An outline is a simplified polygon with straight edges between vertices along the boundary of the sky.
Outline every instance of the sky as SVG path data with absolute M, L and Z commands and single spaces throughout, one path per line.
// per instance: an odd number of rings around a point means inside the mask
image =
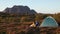
M 15 5 L 20 5 L 27 6 L 31 9 L 33 9 L 38 13 L 52 13 L 50 14 L 59 13 L 60 11 L 60 0 L 0 0 L 0 11 L 2 11 L 6 8 L 9 7 L 13 7 Z

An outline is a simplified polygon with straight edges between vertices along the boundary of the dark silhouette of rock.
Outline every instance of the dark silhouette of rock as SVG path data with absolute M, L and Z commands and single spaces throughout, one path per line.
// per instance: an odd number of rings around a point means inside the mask
M 6 13 L 14 14 L 25 15 L 32 15 L 37 13 L 33 10 L 32 10 L 27 6 L 15 6 L 17 5 L 13 6 L 12 8 L 7 8 L 3 11 Z

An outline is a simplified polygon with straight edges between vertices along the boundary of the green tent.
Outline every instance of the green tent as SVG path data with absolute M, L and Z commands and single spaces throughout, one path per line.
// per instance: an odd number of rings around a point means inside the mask
M 45 18 L 41 24 L 40 27 L 58 27 L 58 24 L 55 20 L 55 19 L 50 16 L 46 18 Z

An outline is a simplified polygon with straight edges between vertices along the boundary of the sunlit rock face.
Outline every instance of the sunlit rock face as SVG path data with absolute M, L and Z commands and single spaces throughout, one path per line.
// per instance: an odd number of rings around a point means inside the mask
M 58 25 L 54 18 L 53 19 L 50 15 L 49 17 L 45 18 L 40 26 L 41 27 L 58 27 Z

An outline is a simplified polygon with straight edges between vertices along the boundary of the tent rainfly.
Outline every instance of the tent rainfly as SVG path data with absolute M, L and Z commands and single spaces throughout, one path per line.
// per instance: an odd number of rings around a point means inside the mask
M 53 17 L 49 16 L 50 17 L 45 18 L 41 24 L 40 27 L 58 27 L 58 24 Z

